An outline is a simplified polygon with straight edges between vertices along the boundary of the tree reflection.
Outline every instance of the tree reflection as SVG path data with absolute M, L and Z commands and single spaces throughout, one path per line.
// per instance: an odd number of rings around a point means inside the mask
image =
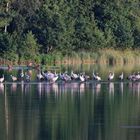
M 139 125 L 139 118 L 140 114 L 139 109 L 140 103 L 137 99 L 139 95 L 140 87 L 140 83 L 133 83 L 131 92 L 129 84 L 123 83 L 117 83 L 111 82 L 106 84 L 102 83 L 64 83 L 58 83 L 50 84 L 42 82 L 38 82 L 37 84 L 29 84 L 24 83 L 24 95 L 22 90 L 21 84 L 17 85 L 16 90 L 14 87 L 14 94 L 10 94 L 12 89 L 12 84 L 6 85 L 2 85 L 4 94 L 0 94 L 0 107 L 1 105 L 0 114 L 0 129 L 4 132 L 0 134 L 0 138 L 3 139 L 6 137 L 11 140 L 17 140 L 21 139 L 25 140 L 52 139 L 56 140 L 61 139 L 81 139 L 94 139 L 101 140 L 105 139 L 109 140 L 114 138 L 122 140 L 127 140 L 128 136 L 132 136 L 132 139 L 135 139 L 134 134 L 137 130 L 133 130 L 130 134 L 128 129 L 122 129 L 121 126 L 126 125 L 130 126 L 132 125 L 136 126 Z M 95 93 L 93 95 L 93 88 Z M 123 93 L 123 99 L 121 98 Z

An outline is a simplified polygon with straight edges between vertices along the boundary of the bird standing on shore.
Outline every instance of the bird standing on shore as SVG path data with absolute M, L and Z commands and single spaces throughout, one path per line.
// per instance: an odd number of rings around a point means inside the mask
M 109 82 L 110 81 L 114 79 L 114 72 L 110 72 L 108 78 Z
M 101 81 L 101 78 L 98 74 L 97 72 L 95 75 L 93 71 L 93 79 L 97 81 Z
M 85 78 L 83 74 L 82 75 L 81 73 L 79 77 L 81 82 L 84 82 L 85 80 Z
M 0 79 L 0 83 L 2 83 L 4 80 L 4 74 Z
M 26 82 L 30 82 L 31 79 L 30 75 L 26 73 L 25 76 L 25 80 Z
M 12 75 L 10 75 L 12 79 L 13 83 L 15 81 L 17 81 L 17 77 L 16 77 Z
M 20 78 L 24 78 L 24 73 L 22 68 L 20 75 Z
M 72 71 L 71 72 L 71 78 L 75 80 L 79 78 L 79 75 L 75 73 Z
M 37 75 L 37 79 L 40 80 L 44 79 L 44 77 L 41 73 L 40 71 Z
M 122 80 L 124 79 L 123 71 L 120 76 L 119 74 L 119 79 Z

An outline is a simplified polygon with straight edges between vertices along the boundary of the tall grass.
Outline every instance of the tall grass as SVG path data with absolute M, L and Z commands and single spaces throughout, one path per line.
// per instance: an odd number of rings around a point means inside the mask
M 67 55 L 62 55 L 61 53 L 50 55 L 50 56 L 52 59 L 55 58 L 57 64 L 82 64 L 80 63 L 87 64 L 94 64 L 96 63 L 104 65 L 117 65 L 122 66 L 126 64 L 140 64 L 140 50 L 133 50 L 129 49 L 125 50 L 121 51 L 123 50 L 106 49 L 103 49 L 101 50 L 89 52 L 82 51 L 77 52 L 73 52 L 73 51 Z M 50 61 L 49 58 L 48 61 Z
M 123 66 L 128 64 L 135 65 L 140 65 L 140 49 L 134 50 L 129 49 L 123 50 L 105 49 L 100 49 L 102 50 L 92 51 L 79 51 L 77 52 L 73 51 L 69 52 L 66 54 L 65 55 L 60 52 L 54 52 L 47 54 L 42 54 L 38 56 L 36 56 L 35 60 L 28 60 L 29 61 L 34 61 L 35 64 L 49 65 L 59 65 L 74 64 L 75 66 L 78 64 L 95 64 L 97 63 L 101 65 L 119 65 L 119 67 L 123 67 Z M 12 63 L 3 59 L 0 59 L 0 63 Z M 25 63 L 27 60 L 21 59 L 21 64 L 25 64 Z M 18 64 L 18 59 L 17 62 L 13 62 L 13 65 L 14 64 Z

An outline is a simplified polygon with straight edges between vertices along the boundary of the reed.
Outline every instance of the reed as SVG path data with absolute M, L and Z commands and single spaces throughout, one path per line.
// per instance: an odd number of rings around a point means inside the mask
M 90 52 L 86 51 L 73 52 L 73 51 L 67 54 L 63 55 L 60 52 L 54 56 L 54 53 L 52 56 L 52 54 L 50 55 L 53 60 L 55 57 L 56 61 L 54 61 L 58 64 L 82 64 L 80 63 L 87 64 L 94 64 L 96 63 L 104 65 L 118 65 L 123 66 L 125 64 L 140 64 L 140 50 L 130 50 L 132 49 L 123 50 L 105 49 L 101 49 L 103 50 L 94 51 Z M 47 60 L 50 61 L 50 59 Z
M 26 64 L 26 61 L 32 61 L 36 64 L 49 65 L 74 65 L 76 66 L 78 64 L 95 64 L 97 63 L 101 65 L 116 65 L 120 67 L 124 67 L 123 66 L 128 64 L 135 65 L 140 65 L 140 49 L 135 50 L 129 49 L 124 50 L 106 49 L 99 49 L 101 50 L 91 51 L 72 51 L 65 54 L 63 54 L 60 52 L 54 52 L 47 54 L 42 54 L 38 56 L 36 56 L 34 60 L 25 60 L 21 58 L 20 59 L 20 64 Z M 18 60 L 14 61 L 4 60 L 6 59 L 1 58 L 0 60 L 0 64 L 13 64 L 18 65 Z

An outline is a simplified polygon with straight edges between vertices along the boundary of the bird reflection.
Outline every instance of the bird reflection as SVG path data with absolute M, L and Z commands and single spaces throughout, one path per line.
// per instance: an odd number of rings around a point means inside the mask
M 140 94 L 140 81 L 138 84 L 138 97 Z
M 84 93 L 85 91 L 85 83 L 81 83 L 80 86 L 80 93 Z
M 55 94 L 58 94 L 58 83 L 53 83 L 51 86 L 51 87 Z
M 42 90 L 42 83 L 40 82 L 38 82 L 37 86 L 37 90 L 40 97 L 41 96 Z
M 95 86 L 95 90 L 97 94 L 100 93 L 101 89 L 101 83 L 97 83 Z
M 115 95 L 114 94 L 114 84 L 115 83 L 111 82 L 109 84 L 109 94 Z
M 137 83 L 133 83 L 132 90 L 133 88 L 133 93 L 135 93 L 139 95 L 140 93 L 140 82 L 135 82 Z
M 21 91 L 23 94 L 24 90 L 24 81 L 21 81 Z
M 45 84 L 45 93 L 50 93 L 51 91 L 51 89 L 50 84 L 46 83 L 48 84 Z
M 78 82 L 73 82 L 75 83 L 71 83 L 70 88 L 71 89 L 71 93 L 74 94 L 76 91 L 77 93 L 79 89 L 79 85 L 80 86 Z
M 4 84 L 2 83 L 0 83 L 0 93 L 2 93 L 3 95 L 4 91 Z
M 17 83 L 12 82 L 14 83 L 11 84 L 11 90 L 12 92 L 16 92 L 17 88 Z
M 121 94 L 123 94 L 123 90 L 124 84 L 123 82 L 120 82 L 120 88 Z
M 26 85 L 25 83 L 25 88 L 24 92 L 25 94 L 30 93 L 30 91 L 31 85 L 27 83 Z

